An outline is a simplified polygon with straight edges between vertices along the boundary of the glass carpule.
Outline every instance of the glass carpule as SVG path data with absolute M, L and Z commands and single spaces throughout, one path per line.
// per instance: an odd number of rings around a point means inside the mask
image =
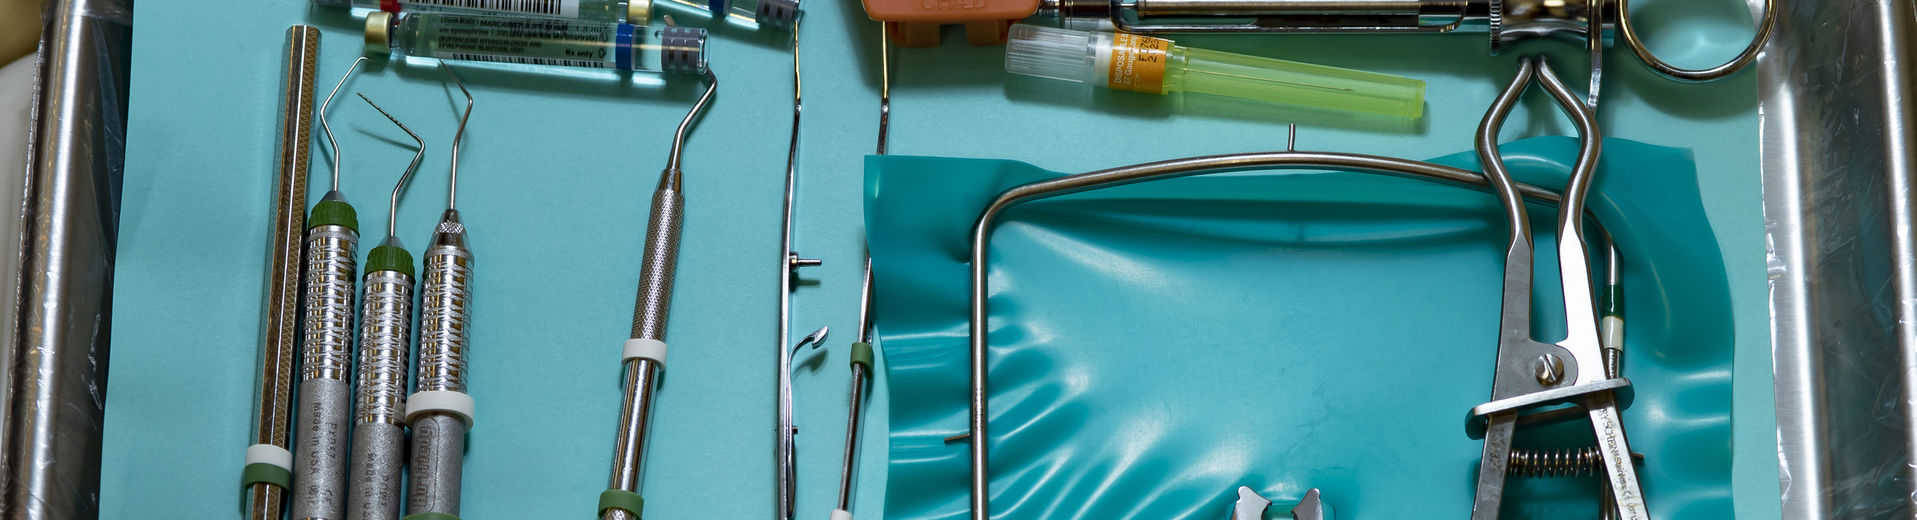
M 755 29 L 762 26 L 785 29 L 795 23 L 799 11 L 798 0 L 407 0 L 310 0 L 316 6 L 351 8 L 357 12 L 422 13 L 571 19 L 588 22 L 646 24 L 655 16 L 672 15 L 674 22 L 696 27 L 706 27 L 720 21 Z
M 404 13 L 397 15 L 381 12 L 369 15 L 366 22 L 366 54 L 377 57 L 396 54 L 454 60 L 531 65 L 547 65 L 652 72 L 703 74 L 707 68 L 704 53 L 706 32 L 703 28 L 657 27 L 557 19 L 492 17 L 433 13 Z
M 1016 74 L 1079 82 L 1113 89 L 1158 94 L 1182 91 L 1313 107 L 1415 118 L 1422 116 L 1425 85 L 1423 81 L 1384 74 L 1184 47 L 1164 39 L 1125 33 L 1097 33 L 1020 24 L 1012 27 L 1007 47 L 1006 70 Z

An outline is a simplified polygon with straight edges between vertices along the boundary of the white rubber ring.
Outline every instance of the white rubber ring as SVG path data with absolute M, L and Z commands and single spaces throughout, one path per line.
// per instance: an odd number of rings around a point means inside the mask
M 1616 316 L 1604 316 L 1600 323 L 1601 345 L 1608 348 L 1623 348 L 1624 334 L 1624 320 Z
M 624 344 L 622 363 L 636 359 L 649 359 L 661 365 L 666 364 L 668 345 L 661 341 L 649 339 L 629 339 Z
M 292 472 L 293 456 L 289 450 L 270 444 L 257 444 L 246 447 L 246 465 L 261 463 L 270 464 Z
M 844 510 L 836 510 L 832 512 L 830 519 L 833 520 L 852 520 L 853 518 L 852 514 Z
M 474 426 L 475 402 L 471 396 L 462 392 L 446 391 L 427 391 L 415 393 L 407 397 L 406 419 L 410 425 L 418 416 L 429 413 L 443 413 L 459 417 L 469 430 Z

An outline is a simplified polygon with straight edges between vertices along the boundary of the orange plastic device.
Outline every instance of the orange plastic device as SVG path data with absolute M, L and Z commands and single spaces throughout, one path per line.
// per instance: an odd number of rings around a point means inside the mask
M 940 27 L 950 24 L 964 25 L 970 45 L 979 46 L 1004 44 L 1008 35 L 1008 28 L 1017 21 L 1032 16 L 1039 8 L 1039 0 L 861 0 L 865 11 L 871 19 L 884 22 L 891 40 L 897 45 L 912 47 L 931 47 L 940 44 Z

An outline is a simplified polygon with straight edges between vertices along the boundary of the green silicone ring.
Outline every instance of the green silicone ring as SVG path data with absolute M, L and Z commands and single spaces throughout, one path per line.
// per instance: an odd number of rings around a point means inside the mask
M 326 225 L 339 225 L 357 232 L 357 223 L 356 212 L 352 206 L 342 201 L 334 200 L 323 200 L 315 205 L 309 215 L 307 223 L 307 229 L 311 229 Z
M 1622 318 L 1624 310 L 1624 293 L 1621 285 L 1606 285 L 1602 291 L 1599 303 L 1601 316 Z
M 292 478 L 291 471 L 276 465 L 265 463 L 253 463 L 245 466 L 242 471 L 240 510 L 244 514 L 247 499 L 246 495 L 251 491 L 251 487 L 256 484 L 269 484 L 285 489 L 290 488 Z
M 642 517 L 644 499 L 636 493 L 619 489 L 609 489 L 601 493 L 597 512 L 599 516 L 603 516 L 608 509 L 618 509 L 626 511 L 637 517 Z
M 369 253 L 367 263 L 364 267 L 364 271 L 369 274 L 381 271 L 396 271 L 411 277 L 415 276 L 413 257 L 404 249 L 395 246 L 383 245 L 375 248 Z
M 426 512 L 424 513 L 417 513 L 404 516 L 401 520 L 462 520 L 456 515 L 438 512 Z
M 290 488 L 292 480 L 291 472 L 285 468 L 267 463 L 253 463 L 245 466 L 242 472 L 242 482 L 241 487 L 244 489 L 258 483 L 270 484 L 283 488 Z
M 852 345 L 852 351 L 850 357 L 850 364 L 854 366 L 863 365 L 869 371 L 872 367 L 874 354 L 870 344 L 865 342 L 857 342 Z

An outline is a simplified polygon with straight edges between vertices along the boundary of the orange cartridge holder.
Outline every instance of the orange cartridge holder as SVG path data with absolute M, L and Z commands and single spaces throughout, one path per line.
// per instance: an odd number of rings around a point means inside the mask
M 885 23 L 887 33 L 894 44 L 911 47 L 931 47 L 940 44 L 940 28 L 945 25 L 956 24 L 965 26 L 968 41 L 974 46 L 1003 45 L 1008 37 L 1008 28 L 1017 21 L 1031 16 L 1039 9 L 1039 0 L 861 0 L 865 11 L 871 19 Z

